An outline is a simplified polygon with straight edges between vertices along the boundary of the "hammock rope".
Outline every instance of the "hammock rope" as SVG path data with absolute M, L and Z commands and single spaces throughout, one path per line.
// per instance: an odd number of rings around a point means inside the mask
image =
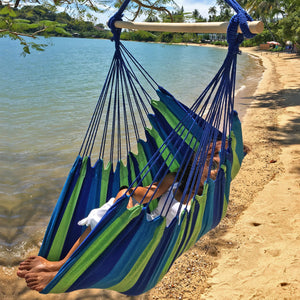
M 158 84 L 126 48 L 120 40 L 121 29 L 115 27 L 113 22 L 122 20 L 123 13 L 130 1 L 125 0 L 118 11 L 109 21 L 115 45 L 115 52 L 105 81 L 78 155 L 71 170 L 50 220 L 39 255 L 51 260 L 58 260 L 64 257 L 84 230 L 76 223 L 88 215 L 91 210 L 100 207 L 117 194 L 121 186 L 127 186 L 131 194 L 120 197 L 41 293 L 62 293 L 84 288 L 112 289 L 127 295 L 138 295 L 152 288 L 159 282 L 179 256 L 197 242 L 203 235 L 216 226 L 225 215 L 229 199 L 230 183 L 240 168 L 244 155 L 241 125 L 234 107 L 234 95 L 236 80 L 236 65 L 239 46 L 245 36 L 252 37 L 247 24 L 251 18 L 235 1 L 225 0 L 237 12 L 230 21 L 227 33 L 228 53 L 218 72 L 190 108 L 186 106 Z M 150 201 L 144 200 L 154 185 L 159 189 L 165 176 L 175 172 L 174 180 L 165 196 L 176 197 L 181 190 L 182 194 L 174 215 L 168 225 L 166 218 L 173 210 L 172 201 L 163 202 L 161 213 L 152 220 L 148 219 L 159 203 L 152 193 Z M 141 185 L 148 188 L 140 204 L 127 210 L 127 204 L 129 199 Z M 214 155 L 216 151 L 220 162 L 216 171 L 214 164 Z M 100 155 L 92 167 L 91 158 L 96 153 Z M 239 25 L 244 34 L 236 33 Z

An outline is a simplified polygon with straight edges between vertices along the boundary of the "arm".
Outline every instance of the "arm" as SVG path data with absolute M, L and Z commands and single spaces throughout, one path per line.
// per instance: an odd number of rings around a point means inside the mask
M 155 199 L 159 197 L 165 193 L 167 191 L 174 181 L 176 173 L 169 173 L 160 181 L 160 185 L 156 182 L 155 182 L 151 185 L 144 187 L 139 186 L 135 188 L 135 187 L 131 188 L 127 193 L 129 196 L 133 192 L 132 196 L 140 203 L 148 203 L 151 199 Z M 116 196 L 116 200 L 124 194 L 124 190 L 121 194 L 121 190 Z

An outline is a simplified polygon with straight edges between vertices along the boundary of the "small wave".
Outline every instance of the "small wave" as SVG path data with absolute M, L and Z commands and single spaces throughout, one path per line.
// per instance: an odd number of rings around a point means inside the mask
M 256 59 L 256 60 L 260 60 L 260 57 L 256 55 L 249 53 L 247 53 L 250 57 Z
M 246 85 L 242 85 L 237 91 L 236 89 L 235 96 L 240 92 L 243 91 L 246 87 Z
M 6 245 L 2 242 L 0 246 L 0 266 L 2 267 L 9 266 L 9 267 L 13 266 L 17 266 L 22 260 L 27 257 L 34 254 L 37 254 L 39 249 L 41 245 L 40 241 L 42 237 L 42 233 L 38 231 L 37 235 L 33 237 L 28 237 L 30 236 L 26 235 L 27 241 L 20 241 L 13 244 L 15 245 Z

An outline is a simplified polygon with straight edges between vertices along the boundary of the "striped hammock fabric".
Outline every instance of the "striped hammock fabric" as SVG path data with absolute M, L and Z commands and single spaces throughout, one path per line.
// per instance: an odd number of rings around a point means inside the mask
M 170 226 L 166 228 L 164 219 L 160 218 L 152 222 L 146 220 L 146 208 L 141 205 L 127 211 L 126 207 L 127 203 L 125 198 L 110 211 L 49 285 L 45 288 L 44 293 L 57 293 L 68 292 L 76 289 L 91 288 L 112 289 L 130 295 L 139 294 L 154 287 L 168 270 L 176 258 L 191 247 L 199 238 L 217 225 L 226 212 L 229 196 L 230 183 L 239 170 L 244 155 L 240 121 L 235 113 L 233 121 L 231 135 L 232 140 L 231 149 L 227 156 L 216 181 L 208 180 L 205 185 L 203 195 L 194 197 L 189 214 L 179 215 L 180 221 L 175 218 Z M 119 182 L 119 186 L 129 183 L 128 175 L 137 170 L 143 170 L 147 158 L 147 154 L 155 151 L 152 147 L 156 148 L 160 146 L 161 135 L 166 134 L 159 129 L 164 127 L 158 125 L 171 119 L 175 121 L 180 114 L 185 113 L 182 107 L 172 105 L 173 111 L 178 111 L 176 116 L 168 109 L 166 110 L 165 103 L 171 105 L 171 98 L 161 93 L 160 101 L 154 104 L 158 112 L 162 111 L 169 113 L 164 117 L 159 114 L 156 123 L 156 131 L 153 127 L 149 134 L 147 143 L 140 141 L 138 154 L 128 158 L 132 172 L 120 163 L 114 173 L 110 165 L 105 168 L 101 159 L 92 168 L 88 157 L 78 157 L 68 177 L 55 211 L 49 224 L 46 241 L 49 245 L 44 244 L 40 254 L 50 260 L 57 260 L 64 256 L 81 233 L 77 222 L 86 216 L 88 211 L 92 208 L 101 206 L 101 199 L 109 198 L 114 193 L 110 183 Z M 145 184 L 150 184 L 152 179 L 149 175 Z M 80 233 L 73 234 L 76 228 Z M 88 198 L 93 203 L 86 203 Z M 57 229 L 54 224 L 59 224 Z
M 78 156 L 72 168 L 61 193 L 47 229 L 39 255 L 53 261 L 63 259 L 83 231 L 82 227 L 77 225 L 78 221 L 86 217 L 92 209 L 100 207 L 117 194 L 122 185 L 133 189 L 138 186 L 150 186 L 172 172 L 180 174 L 180 170 L 186 170 L 188 162 L 195 156 L 191 171 L 185 181 L 177 174 L 174 182 L 186 183 L 180 205 L 184 210 L 178 209 L 177 215 L 167 227 L 166 218 L 161 215 L 150 221 L 146 217 L 157 205 L 159 198 L 127 209 L 129 196 L 124 195 L 110 208 L 101 220 L 41 293 L 61 293 L 87 288 L 111 289 L 127 295 L 136 295 L 144 293 L 155 286 L 169 270 L 173 263 L 180 255 L 191 247 L 206 233 L 217 225 L 225 215 L 229 199 L 230 184 L 240 168 L 244 156 L 241 126 L 237 114 L 233 109 L 237 54 L 239 53 L 238 46 L 243 41 L 243 34 L 236 34 L 238 25 L 243 28 L 249 17 L 235 1 L 227 1 L 237 12 L 230 22 L 228 33 L 229 50 L 224 62 L 220 69 L 207 87 L 191 107 L 187 107 L 155 82 L 120 41 L 120 31 L 112 26 L 116 47 L 111 66 Z M 208 154 L 210 148 L 215 149 L 217 141 L 223 142 L 219 153 L 220 164 L 216 178 L 211 178 L 213 159 Z M 201 194 L 191 197 L 191 190 L 198 191 L 206 162 L 208 162 L 208 174 Z M 99 157 L 93 166 L 91 156 L 97 145 L 99 145 Z M 118 20 L 129 1 L 125 1 L 113 20 Z M 156 90 L 156 95 L 152 96 L 146 91 L 145 84 Z M 184 203 L 185 197 L 189 199 L 188 203 Z M 196 160 L 203 163 L 197 165 Z

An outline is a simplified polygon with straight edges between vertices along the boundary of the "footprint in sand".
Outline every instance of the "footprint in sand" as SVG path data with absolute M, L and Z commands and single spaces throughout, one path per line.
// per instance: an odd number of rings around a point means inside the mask
M 281 251 L 277 249 L 266 249 L 265 248 L 264 253 L 266 253 L 274 257 L 276 257 L 280 255 Z

